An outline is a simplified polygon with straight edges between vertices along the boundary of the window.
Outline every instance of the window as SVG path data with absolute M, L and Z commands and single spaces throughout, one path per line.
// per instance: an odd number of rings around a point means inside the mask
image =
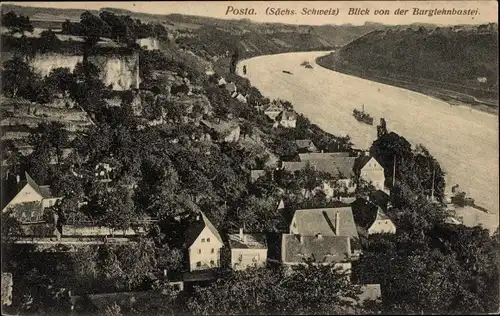
M 198 261 L 196 264 L 197 267 L 201 267 L 201 261 Z
M 207 238 L 207 242 L 210 242 L 210 238 Z
M 201 249 L 198 249 L 198 254 L 201 254 Z
M 211 264 L 212 266 L 216 264 L 215 263 L 214 260 L 211 260 L 210 262 L 210 266 Z
M 178 284 L 174 284 L 173 287 L 174 290 L 176 291 L 180 291 L 180 285 Z
M 202 243 L 205 242 L 205 238 L 202 238 L 201 241 Z
M 215 252 L 213 247 L 211 250 L 212 255 L 213 254 L 215 253 Z

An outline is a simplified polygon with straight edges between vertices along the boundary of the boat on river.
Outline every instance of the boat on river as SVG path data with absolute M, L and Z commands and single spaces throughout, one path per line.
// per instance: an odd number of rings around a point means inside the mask
M 353 116 L 359 121 L 365 123 L 369 125 L 373 125 L 373 121 L 374 119 L 369 114 L 364 111 L 364 105 L 362 105 L 362 110 L 354 109 L 353 112 Z

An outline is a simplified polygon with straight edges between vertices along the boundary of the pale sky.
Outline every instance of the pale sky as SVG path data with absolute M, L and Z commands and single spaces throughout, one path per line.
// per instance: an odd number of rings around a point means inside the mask
M 127 2 L 10 2 L 3 3 L 16 4 L 24 6 L 70 8 L 97 10 L 104 7 L 127 9 L 132 11 L 157 14 L 166 14 L 175 13 L 229 19 L 240 19 L 245 18 L 259 22 L 277 22 L 291 24 L 307 24 L 311 25 L 330 24 L 363 24 L 367 21 L 388 24 L 430 23 L 435 24 L 480 24 L 494 22 L 498 22 L 497 12 L 498 8 L 497 1 L 485 0 L 475 1 L 231 1 L 182 1 L 149 1 Z M 478 10 L 476 15 L 463 15 L 459 16 L 435 15 L 431 17 L 427 15 L 413 15 L 413 8 L 424 9 L 435 9 Z M 312 9 L 338 9 L 338 15 L 302 15 L 303 8 Z M 295 11 L 295 15 L 276 15 L 266 14 L 266 8 L 281 8 Z M 229 6 L 235 9 L 254 9 L 254 12 L 238 15 L 226 14 Z M 370 9 L 370 15 L 348 15 L 349 8 Z M 391 15 L 375 15 L 375 9 L 388 9 Z M 394 15 L 394 11 L 399 8 L 410 10 L 406 15 Z

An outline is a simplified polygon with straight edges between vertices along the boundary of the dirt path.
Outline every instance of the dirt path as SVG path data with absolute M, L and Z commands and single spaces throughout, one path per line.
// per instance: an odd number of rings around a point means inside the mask
M 304 53 L 290 53 L 267 56 L 261 56 L 240 62 L 238 70 L 245 64 L 248 70 L 247 77 L 265 96 L 289 100 L 298 112 L 302 113 L 325 130 L 339 136 L 349 134 L 357 148 L 367 148 L 376 137 L 376 127 L 381 117 L 385 117 L 389 129 L 403 136 L 413 144 L 423 143 L 437 159 L 447 173 L 447 183 L 451 185 L 457 183 L 476 200 L 477 204 L 488 209 L 492 215 L 473 209 L 465 209 L 461 215 L 473 222 L 480 223 L 491 230 L 498 227 L 499 193 L 498 168 L 498 125 L 497 116 L 461 106 L 451 106 L 445 102 L 423 94 L 339 73 L 323 68 L 315 63 L 315 59 L 328 52 L 306 52 Z M 359 123 L 352 116 L 352 109 L 359 108 L 365 104 L 365 110 L 375 118 L 374 127 Z M 304 61 L 309 61 L 314 68 L 307 69 L 299 65 Z M 284 74 L 283 70 L 291 71 L 294 75 Z

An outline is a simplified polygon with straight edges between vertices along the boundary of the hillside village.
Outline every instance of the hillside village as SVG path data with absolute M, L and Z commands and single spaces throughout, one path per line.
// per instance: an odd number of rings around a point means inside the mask
M 464 227 L 447 206 L 443 170 L 423 145 L 415 147 L 381 123 L 378 138 L 370 148 L 354 149 L 348 136 L 329 135 L 296 111 L 287 100 L 268 100 L 246 79 L 232 72 L 228 58 L 218 58 L 220 52 L 189 50 L 185 36 L 154 20 L 143 21 L 104 10 L 98 13 L 84 12 L 78 20 L 61 21 L 46 29 L 32 27 L 29 17 L 2 11 L 2 245 L 2 310 L 7 314 L 39 315 L 308 314 L 342 313 L 489 312 L 498 305 L 498 267 L 498 234 L 492 237 L 480 227 Z

